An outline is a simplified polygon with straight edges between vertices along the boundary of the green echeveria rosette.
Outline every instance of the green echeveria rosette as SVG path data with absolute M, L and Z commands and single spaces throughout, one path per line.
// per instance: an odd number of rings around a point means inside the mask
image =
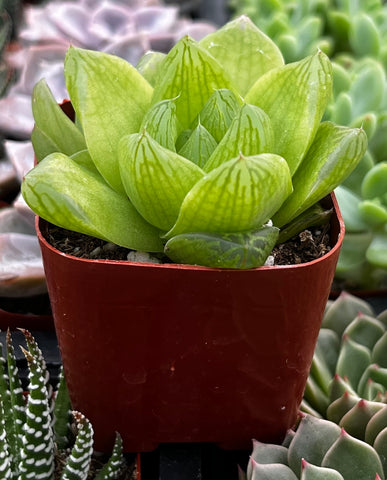
M 172 261 L 215 267 L 250 268 L 262 265 L 280 237 L 280 230 L 294 223 L 300 231 L 309 226 L 317 204 L 353 171 L 366 150 L 367 141 L 364 129 L 343 127 L 322 119 L 332 93 L 332 70 L 330 61 L 321 50 L 297 62 L 285 64 L 277 46 L 243 15 L 198 42 L 188 37 L 183 37 L 167 55 L 150 54 L 135 68 L 124 60 L 108 54 L 71 47 L 66 56 L 64 73 L 67 87 L 76 116 L 75 124 L 66 119 L 43 80 L 36 85 L 33 97 L 33 111 L 36 124 L 31 137 L 39 164 L 25 176 L 21 190 L 27 203 L 41 217 L 59 226 L 107 240 L 131 249 L 165 253 Z M 327 213 L 322 211 L 320 221 L 327 221 Z
M 387 427 L 387 310 L 376 316 L 368 303 L 347 293 L 342 293 L 339 298 L 328 306 L 323 320 L 304 396 L 302 407 L 305 411 L 332 421 L 345 429 L 347 433 L 373 446 L 380 455 L 385 469 L 386 467 Z

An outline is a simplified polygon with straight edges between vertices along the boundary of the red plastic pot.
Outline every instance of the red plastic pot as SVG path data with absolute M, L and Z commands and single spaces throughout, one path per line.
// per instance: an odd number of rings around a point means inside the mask
M 344 233 L 344 226 L 334 196 L 331 196 L 335 211 L 331 221 L 332 250 L 323 257 L 308 263 L 292 266 L 264 267 L 244 271 L 171 264 L 140 264 L 131 262 L 81 259 L 59 252 L 45 240 L 46 223 L 41 218 L 37 225 L 58 341 L 73 407 L 83 412 L 92 422 L 95 432 L 95 447 L 99 450 L 110 450 L 116 429 L 123 436 L 125 451 L 141 452 L 151 450 L 165 442 L 215 442 L 228 449 L 249 449 L 253 438 L 271 442 L 280 441 L 296 420 Z

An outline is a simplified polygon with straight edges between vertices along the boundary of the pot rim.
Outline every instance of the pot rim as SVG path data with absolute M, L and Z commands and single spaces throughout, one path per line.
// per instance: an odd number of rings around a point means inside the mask
M 322 256 L 309 262 L 299 264 L 287 265 L 264 266 L 248 269 L 239 269 L 208 267 L 196 265 L 169 263 L 161 264 L 149 262 L 135 262 L 123 260 L 91 259 L 80 258 L 60 251 L 51 245 L 44 237 L 40 229 L 40 221 L 46 221 L 37 215 L 35 219 L 35 227 L 40 244 L 55 254 L 65 257 L 72 261 L 83 262 L 91 264 L 101 264 L 124 265 L 140 268 L 160 268 L 170 270 L 193 270 L 217 272 L 221 271 L 234 272 L 281 270 L 299 268 L 307 268 L 324 260 L 335 254 L 341 247 L 345 232 L 345 227 L 343 218 L 341 214 L 337 200 L 333 191 L 330 196 L 335 214 L 337 218 L 339 229 L 336 242 L 329 252 Z

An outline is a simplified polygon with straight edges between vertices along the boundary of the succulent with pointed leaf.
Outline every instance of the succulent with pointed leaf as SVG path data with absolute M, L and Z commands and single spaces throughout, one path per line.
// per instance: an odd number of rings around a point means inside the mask
M 23 196 L 32 209 L 42 217 L 58 226 L 95 236 L 132 249 L 165 253 L 177 262 L 234 268 L 249 268 L 262 265 L 278 239 L 278 230 L 294 221 L 300 231 L 309 226 L 310 215 L 301 216 L 328 194 L 354 169 L 366 149 L 366 133 L 361 129 L 350 129 L 321 121 L 331 94 L 332 82 L 331 65 L 326 55 L 319 51 L 298 62 L 285 65 L 277 46 L 245 17 L 240 17 L 198 42 L 187 36 L 181 39 L 165 57 L 158 57 L 149 84 L 144 61 L 137 69 L 123 60 L 109 54 L 72 47 L 68 50 L 65 62 L 65 80 L 76 117 L 74 126 L 65 117 L 42 81 L 35 86 L 33 101 L 36 125 L 33 140 L 39 164 L 25 176 L 22 187 Z M 274 226 L 266 225 L 273 218 Z
M 385 479 L 386 465 L 382 465 L 381 456 L 376 450 L 366 443 L 355 438 L 332 422 L 317 418 L 311 415 L 301 415 L 301 419 L 295 431 L 289 431 L 283 445 L 272 445 L 254 441 L 253 448 L 246 474 L 246 480 L 279 480 L 354 480 L 368 480 Z
M 324 317 L 303 399 L 302 409 L 313 414 L 333 421 L 353 436 L 372 445 L 379 454 L 385 470 L 387 466 L 385 451 L 386 447 L 387 429 L 387 335 L 386 311 L 377 317 L 368 303 L 344 292 L 335 302 L 328 306 Z
M 4 357 L 0 357 L 0 470 L 2 479 L 26 480 L 33 478 L 44 480 L 53 480 L 57 464 L 55 453 L 59 449 L 63 451 L 71 450 L 59 475 L 54 478 L 60 480 L 87 480 L 92 458 L 93 431 L 90 423 L 80 412 L 73 412 L 70 419 L 70 402 L 63 375 L 62 374 L 59 390 L 53 395 L 47 387 L 47 372 L 42 354 L 33 336 L 26 330 L 22 330 L 28 349 L 22 349 L 29 366 L 29 391 L 25 401 L 16 367 L 16 362 L 10 334 L 7 335 L 7 369 Z M 112 454 L 106 465 L 102 467 L 95 478 L 99 480 L 116 480 L 121 473 L 124 462 L 122 451 L 122 439 L 117 435 Z M 73 446 L 71 439 L 71 417 L 76 421 L 78 431 Z M 55 401 L 55 408 L 50 407 Z

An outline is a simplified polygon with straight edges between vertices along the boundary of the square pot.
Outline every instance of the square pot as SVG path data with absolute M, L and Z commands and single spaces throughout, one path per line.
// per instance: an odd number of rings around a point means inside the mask
M 331 220 L 331 251 L 319 259 L 299 265 L 266 267 L 244 270 L 220 269 L 178 264 L 144 264 L 121 261 L 79 259 L 56 250 L 45 239 L 47 223 L 37 218 L 37 232 L 41 247 L 57 336 L 73 408 L 82 411 L 92 422 L 95 432 L 95 449 L 110 450 L 116 430 L 123 436 L 125 451 L 149 451 L 166 442 L 214 442 L 228 449 L 249 449 L 253 437 L 266 442 L 280 442 L 288 429 L 295 423 L 308 374 L 324 310 L 329 294 L 344 233 L 344 225 L 333 193 L 327 200 L 335 208 Z

